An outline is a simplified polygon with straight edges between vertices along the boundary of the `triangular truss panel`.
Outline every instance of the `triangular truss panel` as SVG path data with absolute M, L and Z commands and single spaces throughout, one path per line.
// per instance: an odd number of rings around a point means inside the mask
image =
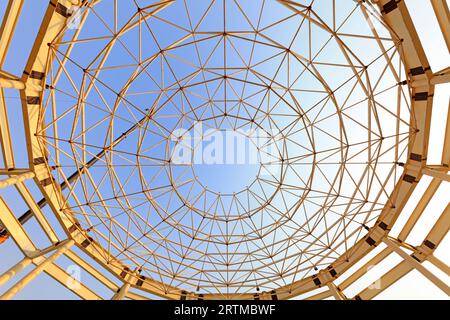
M 11 299 L 37 277 L 44 273 L 82 299 L 282 299 L 373 299 L 415 269 L 448 296 L 449 266 L 435 254 L 448 233 L 450 222 L 449 186 L 450 142 L 450 113 L 435 114 L 449 108 L 447 96 L 444 108 L 435 100 L 435 92 L 450 81 L 449 68 L 434 71 L 405 1 L 308 0 L 206 0 L 185 1 L 51 0 L 49 4 L 11 0 L 6 2 L 0 32 L 0 130 L 2 160 L 0 171 L 0 248 L 15 244 L 21 256 L 0 275 L 0 299 Z M 176 163 L 170 150 L 184 143 L 178 133 L 181 128 L 196 136 L 199 124 L 212 131 L 265 132 L 270 154 L 256 148 L 257 164 L 223 173 L 195 163 Z M 449 12 L 446 1 L 431 0 L 431 10 L 438 29 L 428 31 L 440 34 L 448 53 L 450 40 Z M 378 272 L 374 284 L 359 285 L 379 265 L 389 260 L 394 266 Z M 439 142 L 430 140 L 434 116 L 443 119 Z M 434 148 L 442 149 L 439 163 L 427 161 Z M 424 219 L 432 202 L 440 209 L 425 224 Z M 420 240 L 410 237 L 422 225 Z M 241 176 L 250 177 L 240 184 Z

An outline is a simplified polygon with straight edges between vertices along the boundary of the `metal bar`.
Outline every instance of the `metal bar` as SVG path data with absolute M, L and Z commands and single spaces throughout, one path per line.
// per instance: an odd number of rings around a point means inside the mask
M 21 174 L 30 172 L 32 170 L 29 168 L 15 168 L 13 169 L 3 168 L 1 169 L 0 170 L 0 175 L 9 175 L 7 176 L 15 175 L 19 175 Z
M 436 267 L 445 273 L 449 276 L 450 276 L 450 267 L 445 263 L 433 255 L 431 255 L 427 257 L 427 260 L 433 264 Z
M 49 240 L 53 243 L 56 243 L 60 240 L 50 224 L 39 206 L 36 202 L 30 191 L 24 183 L 17 183 L 15 186 L 19 193 L 30 209 L 37 221 L 44 231 Z
M 450 112 L 448 112 L 447 115 L 447 122 L 444 137 L 444 143 L 442 155 L 442 165 L 448 167 L 450 166 Z M 450 102 L 449 100 L 448 110 L 450 110 Z
M 369 300 L 376 296 L 385 290 L 408 273 L 414 269 L 414 268 L 404 260 L 397 265 L 386 273 L 376 282 L 382 285 L 378 286 L 374 286 L 372 285 L 365 289 L 360 292 L 354 299 Z
M 14 185 L 21 182 L 34 178 L 35 174 L 32 172 L 29 172 L 25 173 L 18 175 L 2 180 L 0 180 L 0 188 L 3 188 Z
M 445 71 L 447 72 L 441 72 L 434 75 L 431 79 L 415 80 L 410 82 L 410 86 L 414 88 L 432 85 L 442 84 L 450 82 L 450 74 L 448 70 Z
M 99 300 L 102 298 L 95 293 L 85 285 L 80 282 L 76 279 L 75 279 L 61 268 L 55 264 L 51 262 L 44 271 L 50 276 L 57 281 L 63 285 L 71 291 L 82 299 L 89 300 Z
M 434 195 L 437 190 L 441 184 L 442 181 L 439 179 L 433 179 L 422 196 L 415 208 L 409 217 L 407 221 L 403 227 L 397 238 L 401 241 L 404 241 L 410 233 Z
M 9 2 L 5 12 L 4 17 L 2 24 L 0 28 L 0 67 L 3 66 L 9 46 L 10 46 L 11 40 L 14 34 L 15 27 L 17 23 L 24 1 L 22 0 L 9 0 Z
M 10 45 L 14 32 L 24 1 L 22 0 L 9 0 L 0 29 L 0 70 L 4 63 L 8 49 Z M 8 123 L 8 117 L 4 93 L 3 89 L 0 88 L 0 143 L 2 150 L 4 165 L 7 168 L 14 168 L 15 164 L 12 145 L 10 130 Z
M 327 285 L 335 299 L 338 300 L 347 300 L 347 298 L 344 294 L 340 289 L 340 288 L 336 286 L 333 282 L 328 282 Z
M 445 0 L 431 0 L 431 3 L 436 16 L 447 46 L 448 50 L 450 50 L 450 18 L 449 9 Z
M 23 278 L 14 285 L 1 296 L 0 295 L 0 300 L 8 300 L 12 298 L 19 292 L 29 283 L 43 271 L 45 271 L 48 267 L 50 265 L 66 251 L 76 242 L 72 238 L 62 243 L 50 257 L 46 259 L 33 270 Z
M 33 243 L 25 231 L 20 223 L 4 201 L 2 197 L 0 197 L 0 212 L 2 213 L 0 216 L 0 221 L 2 224 L 9 232 L 18 246 L 24 253 L 25 256 L 37 250 L 36 246 Z
M 102 283 L 107 287 L 112 290 L 116 292 L 119 287 L 116 284 L 106 277 L 74 252 L 71 250 L 66 251 L 64 255 L 87 272 L 96 279 Z
M 441 169 L 427 167 L 425 168 L 424 168 L 422 172 L 425 174 L 430 176 L 441 180 L 444 181 L 450 182 L 450 175 L 446 172 L 450 169 L 447 167 L 441 167 Z
M 25 85 L 22 81 L 14 79 L 11 79 L 0 77 L 0 88 L 11 88 L 20 90 L 25 89 Z
M 131 286 L 129 283 L 125 283 L 114 295 L 111 299 L 112 300 L 123 300 L 126 296 Z
M 419 262 L 413 258 L 407 253 L 403 250 L 401 248 L 397 242 L 395 242 L 390 238 L 384 238 L 383 241 L 392 251 L 396 253 L 404 259 L 409 265 L 417 270 L 429 280 L 448 295 L 450 296 L 450 287 L 448 286 L 440 279 L 427 269 Z
M 0 286 L 1 286 L 14 276 L 19 273 L 32 263 L 32 259 L 27 257 L 23 259 L 4 273 L 0 276 Z

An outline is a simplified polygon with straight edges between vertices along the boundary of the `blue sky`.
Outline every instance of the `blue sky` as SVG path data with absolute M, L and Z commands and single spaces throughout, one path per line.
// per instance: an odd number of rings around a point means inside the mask
M 37 17 L 41 17 L 45 12 L 47 0 L 26 1 L 13 43 L 4 65 L 5 70 L 14 74 L 21 75 L 39 25 Z M 194 168 L 202 173 L 198 175 L 202 183 L 219 192 L 240 189 L 254 179 L 257 171 L 253 166 L 227 165 L 206 166 L 202 165 Z M 108 129 L 108 120 L 86 135 L 91 143 L 100 146 L 128 128 L 133 117 L 138 118 L 150 107 L 157 97 L 154 93 L 144 95 L 128 95 L 129 105 L 123 104 L 116 110 L 116 116 L 127 120 L 117 120 L 110 138 L 105 138 L 104 132 Z M 47 275 L 41 275 L 15 298 L 49 298 L 72 299 L 74 295 L 54 282 Z M 152 28 L 158 43 L 148 34 L 143 36 L 144 47 L 142 56 L 144 59 L 159 51 L 158 46 L 164 47 L 179 39 L 181 32 L 160 21 L 153 20 Z M 158 68 L 158 64 L 154 63 L 149 69 L 156 81 L 145 80 L 138 78 L 131 87 L 130 91 L 156 90 L 158 84 L 175 82 L 175 78 L 167 66 L 162 73 Z M 135 63 L 130 55 L 125 54 L 126 49 L 138 51 L 136 40 L 131 33 L 120 38 L 125 45 L 115 47 L 107 61 L 106 66 L 122 65 Z M 6 89 L 5 94 L 7 100 L 10 122 L 14 131 L 23 132 L 21 106 L 17 92 Z M 92 62 L 99 49 L 105 45 L 106 41 L 76 46 L 71 56 L 78 62 L 86 65 Z M 100 79 L 116 90 L 120 89 L 133 72 L 133 67 L 106 71 L 101 74 Z M 139 151 L 137 147 L 141 141 L 146 154 L 155 153 L 164 154 L 163 148 L 150 148 L 160 138 L 156 136 L 142 137 L 136 134 L 126 141 L 131 152 Z M 330 87 L 335 88 L 351 74 L 348 70 L 323 67 L 319 70 L 326 78 Z M 5 270 L 19 260 L 21 255 L 11 240 L 1 247 L 7 258 L 0 263 L 0 271 Z M 273 1 L 267 1 L 267 6 L 261 25 L 270 21 L 280 19 L 287 14 L 285 9 Z M 230 9 L 227 16 L 228 30 L 239 30 L 251 27 L 234 6 L 235 13 Z M 281 28 L 269 29 L 266 34 L 286 46 L 292 39 L 293 30 L 282 24 Z M 163 109 L 159 115 L 161 123 L 174 127 L 181 124 L 174 122 L 178 111 L 183 110 L 180 105 L 187 102 L 181 98 L 175 101 L 180 109 Z M 80 38 L 87 38 L 109 33 L 96 18 L 90 18 Z M 361 53 L 361 58 L 369 62 L 375 58 L 376 50 L 369 50 L 370 44 L 353 39 L 348 41 L 354 51 Z M 216 8 L 214 8 L 202 30 L 221 30 L 223 21 L 219 0 Z M 180 25 L 189 25 L 183 6 L 179 4 L 169 7 L 160 14 L 162 19 L 176 16 Z M 112 104 L 115 97 L 104 85 L 100 90 L 103 96 L 94 92 L 88 97 L 91 105 L 102 105 L 102 98 Z M 194 71 L 192 65 L 172 57 L 170 61 L 176 70 L 180 79 Z M 96 7 L 108 24 L 113 25 L 111 1 L 105 1 Z M 139 182 L 134 175 L 131 190 L 147 187 L 153 183 L 166 184 L 168 179 L 161 175 L 155 180 Z M 333 47 L 319 56 L 324 61 L 331 60 L 343 64 L 343 57 L 339 53 L 337 47 Z M 307 74 L 298 88 L 324 90 L 313 76 Z M 94 123 L 105 117 L 106 106 L 102 110 L 89 109 L 88 114 L 87 125 Z M 192 63 L 196 63 L 193 48 L 183 47 L 173 51 L 173 55 L 187 59 L 192 56 Z M 15 138 L 14 149 L 16 155 L 26 154 L 24 135 L 19 133 Z M 314 8 L 324 20 L 331 19 L 328 9 L 328 1 L 323 1 Z M 299 95 L 299 99 L 307 106 L 313 106 L 323 96 L 317 95 Z M 258 20 L 258 6 L 244 1 L 250 20 L 254 22 Z M 61 113 L 69 108 L 74 99 L 59 95 L 58 106 Z M 318 35 L 312 45 L 312 50 L 318 50 L 327 38 L 327 34 L 316 31 Z M 119 25 L 123 24 L 135 8 L 131 5 L 123 5 Z M 76 66 L 69 64 L 67 67 L 77 84 L 82 80 L 82 74 Z M 23 212 L 27 210 L 22 201 L 7 202 L 14 212 Z M 317 141 L 325 149 L 333 147 L 333 140 L 323 134 Z M 349 123 L 348 132 L 354 140 L 362 134 L 357 125 Z M 260 73 L 274 74 L 275 70 L 273 64 L 263 64 L 258 67 Z M 237 40 L 241 54 L 249 56 L 251 48 L 242 40 Z M 66 78 L 62 77 L 58 85 L 67 92 L 75 92 Z M 66 174 L 73 171 L 73 159 L 61 157 L 61 163 L 69 166 L 64 169 Z M 200 16 L 196 17 L 194 12 L 201 12 L 204 3 L 196 1 L 192 5 L 198 9 L 192 11 L 191 21 L 199 20 Z M 354 6 L 353 1 L 342 1 L 340 12 L 350 12 Z M 227 67 L 242 67 L 242 62 L 235 53 L 233 59 L 227 62 Z M 225 94 L 225 89 L 217 79 L 215 85 L 210 85 L 209 90 L 217 89 L 217 96 Z M 260 49 L 255 60 L 262 60 L 276 51 Z M 332 135 L 339 135 L 336 123 L 323 123 Z M 219 54 L 210 59 L 210 66 L 219 66 L 223 61 L 223 56 Z M 16 156 L 16 167 L 27 167 L 27 159 L 24 157 Z M 294 48 L 301 54 L 308 55 L 303 42 L 297 39 L 298 45 Z M 17 193 L 7 190 L 0 190 L 1 195 L 8 199 L 17 197 Z M 356 15 L 355 23 L 359 23 L 361 35 L 367 32 L 360 16 Z M 73 126 L 73 117 L 59 122 L 62 128 Z M 123 159 L 115 157 L 115 164 L 125 164 L 133 158 L 125 155 Z M 220 125 L 225 129 L 233 128 L 238 122 L 224 121 Z M 142 176 L 149 177 L 156 175 L 156 169 L 146 168 Z M 120 178 L 125 179 L 130 173 L 129 169 L 117 169 Z M 32 234 L 38 230 L 37 223 L 32 220 L 27 226 Z M 257 88 L 249 86 L 246 90 L 241 84 L 234 85 L 251 95 Z M 210 50 L 215 44 L 213 40 L 204 42 L 203 51 Z M 286 116 L 293 116 L 292 111 L 281 106 L 278 110 Z M 113 186 L 103 186 L 103 194 L 114 194 Z M 345 24 L 340 32 L 351 32 L 355 25 Z M 189 102 L 201 104 L 201 99 L 191 93 Z M 205 89 L 196 87 L 192 90 L 199 95 L 206 95 Z M 103 172 L 101 168 L 92 174 L 98 178 L 102 177 Z M 280 81 L 286 81 L 286 72 L 281 71 L 279 75 Z M 354 103 L 364 95 L 360 92 L 353 96 Z M 88 147 L 92 155 L 99 151 L 98 147 Z M 387 86 L 394 80 L 386 77 L 382 82 Z M 5 10 L 6 0 L 0 3 L 0 13 Z M 60 135 L 70 137 L 69 131 L 61 130 Z M 307 145 L 307 136 L 296 137 Z M 81 160 L 89 155 L 80 153 L 76 156 Z M 141 164 L 151 162 L 147 158 L 141 157 Z M 328 107 L 332 115 L 332 105 L 324 105 L 325 113 Z M 363 110 L 353 116 L 364 117 Z M 212 110 L 206 109 L 204 115 L 213 114 Z M 184 121 L 184 125 L 192 124 L 192 119 Z M 215 126 L 217 122 L 210 120 L 208 125 Z M 173 172 L 184 175 L 177 167 Z M 45 246 L 47 242 L 39 240 L 38 244 Z M 345 89 L 340 98 L 343 102 L 345 98 Z M 158 126 L 151 125 L 151 130 L 158 130 Z M 302 148 L 292 153 L 304 153 Z M 66 40 L 74 32 L 69 30 Z M 269 122 L 262 120 L 265 126 L 270 126 Z M 61 265 L 68 265 L 68 261 L 62 261 Z M 131 104 L 140 107 L 133 110 Z M 61 148 L 69 150 L 68 144 Z M 374 66 L 379 71 L 383 66 Z M 218 102 L 219 109 L 225 107 Z M 227 49 L 233 52 L 230 44 Z M 304 176 L 310 174 L 306 169 Z M 231 88 L 227 88 L 229 97 Z M 155 196 L 147 192 L 147 196 Z M 389 130 L 388 123 L 385 130 Z M 34 187 L 33 192 L 38 194 Z M 316 131 L 318 137 L 321 133 Z

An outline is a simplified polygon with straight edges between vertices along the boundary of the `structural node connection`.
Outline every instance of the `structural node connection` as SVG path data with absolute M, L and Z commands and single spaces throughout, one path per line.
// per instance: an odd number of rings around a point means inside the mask
M 450 143 L 450 118 L 448 94 L 443 108 L 434 91 L 450 82 L 449 67 L 435 71 L 407 1 L 299 0 L 127 0 L 60 0 L 43 1 L 5 0 L 0 36 L 0 132 L 2 159 L 0 171 L 0 249 L 15 251 L 0 277 L 0 299 L 11 299 L 35 279 L 45 274 L 51 276 L 43 280 L 61 284 L 68 295 L 85 299 L 177 299 L 186 300 L 231 299 L 261 300 L 302 298 L 311 299 L 373 299 L 413 271 L 418 273 L 449 297 L 449 266 L 436 252 L 444 246 L 450 223 L 449 185 Z M 437 29 L 427 31 L 439 35 L 448 54 L 450 46 L 449 10 L 446 1 L 431 0 L 427 7 Z M 435 115 L 444 123 L 437 136 L 430 139 Z M 431 219 L 426 215 L 429 205 L 437 200 L 441 206 Z M 433 149 L 441 150 L 438 161 L 430 160 Z M 384 262 L 392 267 L 373 271 Z M 367 274 L 377 281 L 367 285 Z

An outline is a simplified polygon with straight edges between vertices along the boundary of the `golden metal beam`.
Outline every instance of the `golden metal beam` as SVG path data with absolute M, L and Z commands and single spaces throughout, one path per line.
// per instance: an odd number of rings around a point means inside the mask
M 336 286 L 333 282 L 330 282 L 326 284 L 329 287 L 330 291 L 336 300 L 347 300 L 347 298 L 344 294 L 340 289 L 340 288 Z
M 447 3 L 447 1 L 442 0 L 431 0 L 431 2 L 432 6 L 437 18 L 440 27 L 449 51 L 450 51 L 450 16 L 449 9 Z
M 450 175 L 447 173 L 449 169 L 449 167 L 435 167 L 433 168 L 427 167 L 423 169 L 423 173 L 427 175 L 441 180 L 444 181 L 450 182 Z
M 33 178 L 35 177 L 35 174 L 32 172 L 26 172 L 28 173 L 19 174 L 3 180 L 0 180 L 0 188 L 3 188 L 17 184 Z
M 5 13 L 0 29 L 0 69 L 2 69 L 15 29 L 24 1 L 22 0 L 9 0 L 6 8 Z M 14 157 L 13 153 L 10 130 L 8 124 L 9 123 L 5 97 L 3 88 L 0 88 L 0 144 L 2 148 L 2 153 L 5 167 L 9 169 L 15 167 Z
M 49 168 L 49 145 L 61 143 L 57 134 L 53 139 L 41 137 L 35 133 L 52 132 L 43 121 L 40 112 L 49 107 L 43 100 L 48 91 L 49 100 L 55 99 L 53 87 L 44 93 L 43 89 L 48 82 L 45 75 L 53 74 L 53 67 L 60 65 L 55 78 L 67 73 L 66 65 L 73 44 L 77 43 L 77 35 L 70 41 L 63 38 L 69 15 L 64 10 L 85 4 L 78 0 L 53 0 L 48 8 L 22 79 L 0 71 L 0 135 L 5 165 L 0 174 L 10 177 L 0 181 L 0 187 L 15 186 L 30 209 L 18 219 L 0 197 L 0 218 L 3 240 L 9 233 L 27 257 L 0 276 L 0 286 L 33 262 L 38 266 L 3 295 L 4 300 L 12 297 L 43 271 L 64 285 L 72 278 L 54 262 L 63 254 L 115 293 L 111 299 L 143 299 L 147 297 L 128 291 L 132 288 L 170 299 L 288 299 L 326 285 L 329 289 L 309 298 L 323 298 L 348 299 L 342 291 L 360 279 L 367 271 L 367 266 L 380 263 L 394 251 L 405 260 L 382 276 L 382 286 L 376 289 L 366 288 L 357 297 L 363 299 L 373 298 L 403 276 L 415 268 L 449 295 L 448 287 L 420 263 L 426 259 L 449 275 L 449 267 L 432 254 L 447 232 L 450 224 L 449 207 L 443 213 L 420 247 L 415 248 L 403 242 L 412 230 L 443 181 L 449 181 L 448 168 L 450 160 L 450 112 L 448 116 L 442 166 L 426 166 L 434 86 L 450 81 L 448 68 L 433 74 L 404 2 L 384 0 L 374 1 L 380 10 L 382 19 L 392 32 L 392 39 L 403 39 L 396 44 L 408 73 L 406 83 L 411 90 L 412 100 L 404 99 L 411 111 L 410 130 L 416 130 L 408 140 L 407 161 L 393 170 L 400 179 L 391 193 L 384 195 L 386 188 L 384 184 L 379 194 L 389 198 L 374 226 L 366 229 L 368 234 L 348 248 L 345 240 L 332 242 L 345 248 L 345 253 L 330 265 L 313 275 L 270 291 L 238 293 L 199 293 L 186 292 L 176 285 L 157 281 L 144 276 L 145 272 L 138 274 L 131 273 L 123 263 L 112 254 L 113 250 L 120 251 L 130 262 L 138 261 L 121 248 L 119 238 L 116 243 L 110 239 L 115 235 L 99 233 L 93 226 L 86 231 L 76 219 L 83 214 L 89 227 L 89 215 L 85 212 L 75 191 L 77 184 L 84 184 L 84 178 L 92 183 L 95 196 L 108 217 L 113 217 L 101 192 L 100 184 L 88 170 L 103 161 L 109 165 L 116 146 L 126 140 L 128 131 L 116 139 L 111 134 L 110 143 L 97 153 L 88 152 L 88 143 L 82 134 L 81 161 L 76 160 L 76 170 L 68 177 L 61 168 Z M 85 115 L 86 102 L 82 94 L 98 89 L 100 71 L 105 68 L 113 46 L 119 44 L 122 35 L 136 28 L 144 28 L 147 20 L 175 1 L 163 1 L 137 13 L 128 25 L 120 29 L 115 21 L 108 44 L 86 72 L 86 77 L 92 77 L 79 92 L 76 120 L 86 129 Z M 30 169 L 15 169 L 14 159 L 3 88 L 10 88 L 20 90 L 26 129 L 27 146 Z M 344 57 L 367 98 L 368 112 L 378 119 L 371 87 L 352 61 L 359 60 L 339 37 L 352 35 L 335 32 L 337 26 L 321 21 L 314 11 L 298 1 L 282 0 L 284 4 L 310 25 L 332 33 L 343 52 Z M 200 43 L 199 37 L 206 36 L 194 30 L 143 63 L 138 56 L 139 67 L 119 92 L 111 110 L 115 111 L 122 102 L 132 105 L 125 97 L 136 78 L 147 72 L 145 63 L 159 59 L 176 58 L 176 49 Z M 434 177 L 396 240 L 387 236 L 423 174 Z M 3 21 L 0 38 L 0 61 L 3 62 L 22 6 L 23 1 L 10 0 L 6 11 L 8 15 Z M 32 217 L 36 217 L 46 237 L 55 245 L 42 250 L 36 249 L 22 225 Z M 191 90 L 196 85 L 192 81 L 207 69 L 202 66 L 202 70 L 183 79 L 189 84 L 181 90 L 181 79 L 164 89 L 154 107 L 166 98 L 168 105 L 173 98 L 167 92 L 183 95 L 188 103 L 184 89 Z M 334 282 L 381 242 L 389 246 L 341 282 Z M 382 58 L 386 60 L 386 69 L 391 69 L 392 75 L 399 84 L 398 95 L 402 95 L 403 72 L 397 73 L 380 37 L 375 30 L 373 37 L 383 53 Z M 58 218 L 69 238 L 61 243 L 51 224 L 41 210 L 47 203 Z M 432 0 L 434 10 L 448 46 L 448 9 L 446 4 Z M 68 289 L 84 299 L 101 299 L 99 295 L 82 283 Z M 45 197 L 37 203 L 23 181 L 33 179 Z M 317 71 L 315 57 L 305 57 L 293 51 L 292 56 L 300 62 L 308 65 L 305 70 Z M 212 38 L 221 36 L 224 43 L 253 33 L 248 31 L 231 33 L 210 34 Z M 153 110 L 134 123 L 130 130 L 141 130 L 153 115 Z M 127 233 L 127 238 L 144 247 L 144 242 L 118 223 L 116 228 Z M 335 96 L 318 71 L 318 81 L 324 86 L 329 99 L 338 105 Z M 254 41 L 255 46 L 267 42 L 274 48 L 280 48 L 280 44 L 259 32 L 263 40 Z M 224 64 L 225 81 L 235 81 L 233 71 Z M 264 79 L 264 75 L 252 71 L 252 76 L 263 79 L 283 89 L 276 79 Z M 69 249 L 74 243 L 89 257 L 82 258 Z M 124 186 L 116 174 L 111 172 L 111 178 L 118 180 L 117 187 L 122 194 L 127 194 Z M 142 217 L 132 208 L 130 223 Z M 66 54 L 60 51 L 63 42 L 70 45 Z M 195 249 L 180 241 L 177 245 L 184 249 Z M 96 269 L 89 261 L 99 263 L 104 270 Z M 273 90 L 280 100 L 288 103 L 285 97 Z M 371 128 L 377 124 L 369 123 L 369 142 L 372 138 Z M 192 270 L 201 273 L 206 272 L 191 264 Z M 262 287 L 270 284 L 270 279 L 262 279 Z M 363 13 L 367 19 L 370 7 L 364 7 Z M 176 279 L 189 285 L 193 279 Z M 188 268 L 190 263 L 183 261 L 179 267 Z M 354 182 L 358 190 L 366 182 Z M 160 273 L 161 280 L 173 275 Z M 124 284 L 120 287 L 114 282 L 113 277 Z M 211 290 L 215 290 L 217 284 L 211 281 Z M 170 263 L 176 262 L 175 258 L 166 257 Z M 150 259 L 143 264 L 149 269 Z M 116 130 L 111 122 L 108 130 Z M 271 245 L 266 245 L 261 251 L 268 250 Z M 199 83 L 207 86 L 208 80 Z M 404 251 L 411 250 L 413 257 Z M 155 252 L 155 259 L 162 258 Z
M 450 296 L 450 287 L 446 285 L 444 281 L 443 281 L 431 272 L 420 263 L 403 250 L 401 248 L 397 242 L 390 238 L 386 238 L 382 240 L 392 251 L 396 253 L 404 259 L 409 265 L 417 270 L 429 280 L 448 295 Z
M 29 283 L 42 272 L 46 270 L 49 266 L 76 242 L 72 239 L 71 240 L 67 240 L 63 242 L 55 248 L 55 252 L 51 256 L 47 258 L 34 269 L 10 288 L 4 294 L 0 296 L 0 300 L 9 300 L 15 296 L 19 292 Z

